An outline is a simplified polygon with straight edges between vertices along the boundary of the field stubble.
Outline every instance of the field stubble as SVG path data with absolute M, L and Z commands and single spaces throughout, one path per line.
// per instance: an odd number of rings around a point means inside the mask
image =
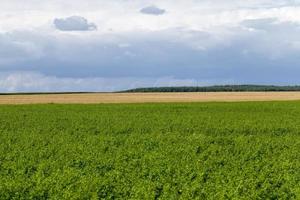
M 53 94 L 17 95 L 0 95 L 0 104 L 44 104 L 49 103 L 70 104 L 84 104 L 107 103 L 135 103 L 158 102 L 208 102 L 212 101 L 217 102 L 225 102 L 248 101 L 268 101 L 277 100 L 281 101 L 288 100 L 300 100 L 300 92 L 212 92 L 190 93 L 185 93 L 96 93 L 74 94 Z

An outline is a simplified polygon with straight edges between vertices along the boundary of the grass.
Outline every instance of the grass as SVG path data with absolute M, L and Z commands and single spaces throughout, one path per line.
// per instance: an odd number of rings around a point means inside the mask
M 241 102 L 239 103 L 196 103 L 88 105 L 0 105 L 0 199 L 300 199 L 300 102 Z

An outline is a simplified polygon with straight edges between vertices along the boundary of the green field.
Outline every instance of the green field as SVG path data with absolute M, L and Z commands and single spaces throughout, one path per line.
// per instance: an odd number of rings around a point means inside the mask
M 300 199 L 300 102 L 247 102 L 243 103 L 192 103 L 170 104 L 131 104 L 99 105 L 36 105 L 0 106 L 0 199 Z

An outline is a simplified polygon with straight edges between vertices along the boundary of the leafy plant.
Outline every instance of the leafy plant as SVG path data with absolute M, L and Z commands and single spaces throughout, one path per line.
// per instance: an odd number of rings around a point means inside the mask
M 300 199 L 300 102 L 246 102 L 244 103 L 203 103 L 157 104 L 75 105 L 34 105 L 0 106 L 0 199 Z

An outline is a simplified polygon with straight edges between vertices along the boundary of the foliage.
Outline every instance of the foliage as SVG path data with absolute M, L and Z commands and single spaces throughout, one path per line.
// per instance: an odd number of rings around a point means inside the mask
M 300 193 L 300 102 L 248 102 L 244 103 L 209 103 L 151 104 L 85 105 L 34 105 L 0 106 L 0 199 L 300 199 Z
M 262 85 L 222 85 L 218 86 L 214 86 L 194 87 L 161 87 L 145 88 L 141 88 L 133 89 L 125 91 L 123 92 L 248 92 L 253 92 L 258 91 L 256 92 L 263 91 L 300 91 L 300 86 L 282 86 Z

